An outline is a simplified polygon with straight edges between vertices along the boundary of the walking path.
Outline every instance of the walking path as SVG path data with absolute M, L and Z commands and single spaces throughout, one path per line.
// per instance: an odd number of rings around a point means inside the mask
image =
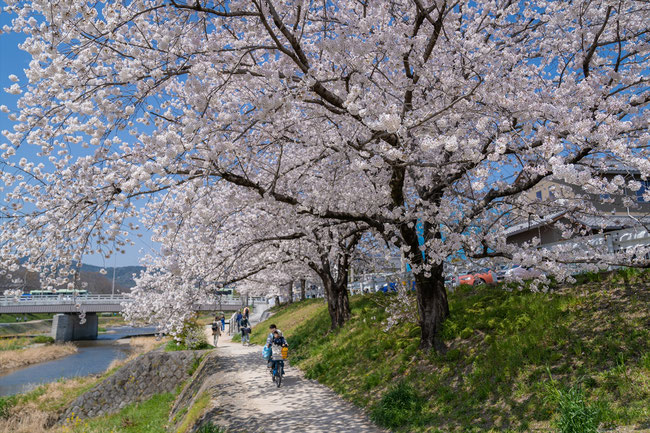
M 265 362 L 262 358 L 260 346 L 243 346 L 239 343 L 232 342 L 228 336 L 222 336 L 219 340 L 217 349 L 219 370 L 215 376 L 216 383 L 211 388 L 217 392 L 213 393 L 212 408 L 205 417 L 233 433 L 271 433 L 275 432 L 290 433 L 328 433 L 335 432 L 358 433 L 375 433 L 384 432 L 369 421 L 358 408 L 342 399 L 326 387 L 306 378 L 297 368 L 287 365 L 281 387 L 277 388 L 272 381 Z

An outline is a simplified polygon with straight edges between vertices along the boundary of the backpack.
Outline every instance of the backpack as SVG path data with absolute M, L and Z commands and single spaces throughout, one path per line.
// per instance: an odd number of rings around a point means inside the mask
M 218 322 L 213 322 L 211 325 L 212 332 L 213 331 L 217 331 L 219 327 L 220 326 L 216 323 Z
M 266 346 L 264 346 L 262 353 L 264 359 L 268 360 L 271 358 L 272 354 L 272 350 L 270 347 Z

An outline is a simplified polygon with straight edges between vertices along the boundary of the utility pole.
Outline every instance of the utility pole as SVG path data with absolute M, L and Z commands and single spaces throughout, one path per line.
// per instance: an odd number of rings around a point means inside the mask
M 117 256 L 115 251 L 114 254 L 114 263 L 112 281 L 112 288 L 111 299 L 114 298 L 115 285 L 116 267 L 116 258 Z

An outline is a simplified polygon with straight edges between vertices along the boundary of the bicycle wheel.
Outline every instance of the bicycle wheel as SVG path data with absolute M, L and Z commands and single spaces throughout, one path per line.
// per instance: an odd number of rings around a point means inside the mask
M 277 387 L 280 387 L 281 385 L 282 380 L 282 376 L 280 371 L 277 371 L 275 377 L 274 375 L 274 380 L 276 383 Z

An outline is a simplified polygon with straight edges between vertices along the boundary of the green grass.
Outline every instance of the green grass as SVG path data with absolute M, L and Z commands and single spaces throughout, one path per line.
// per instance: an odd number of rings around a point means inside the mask
M 191 376 L 194 374 L 200 365 L 205 355 L 204 354 L 194 358 L 192 363 L 188 370 L 188 375 Z
M 200 427 L 197 433 L 227 433 L 227 430 L 211 422 L 208 422 Z
M 53 314 L 45 313 L 39 313 L 35 314 L 0 314 L 0 323 L 21 323 L 16 321 L 16 316 L 22 321 L 23 317 L 27 319 L 27 321 L 38 320 L 45 320 L 53 318 Z
M 629 290 L 619 284 L 615 273 L 588 277 L 588 282 L 553 293 L 532 293 L 528 291 L 507 291 L 494 287 L 475 288 L 462 287 L 449 297 L 451 316 L 444 326 L 443 336 L 449 349 L 445 355 L 424 353 L 418 349 L 419 329 L 416 320 L 409 320 L 385 332 L 385 305 L 391 295 L 377 294 L 351 297 L 352 319 L 340 330 L 332 332 L 326 307 L 322 300 L 309 300 L 284 307 L 268 320 L 254 328 L 251 341 L 260 345 L 265 341 L 270 323 L 278 325 L 290 344 L 290 363 L 304 370 L 307 376 L 329 386 L 356 404 L 369 410 L 380 423 L 401 432 L 445 431 L 525 431 L 535 428 L 548 428 L 561 417 L 560 401 L 549 398 L 551 378 L 561 390 L 581 389 L 586 407 L 598 407 L 600 420 L 604 426 L 634 425 L 650 418 L 650 328 L 650 294 L 647 289 Z M 390 414 L 391 403 L 397 395 L 409 395 L 405 390 L 414 390 L 405 400 L 422 402 Z M 645 284 L 650 274 L 632 274 L 632 284 Z M 381 410 L 388 414 L 382 422 Z M 393 425 L 397 418 L 402 426 Z
M 93 418 L 87 420 L 83 420 L 73 417 L 66 420 L 64 424 L 64 431 L 80 433 L 167 433 L 166 426 L 168 419 L 168 415 L 175 398 L 175 394 L 171 393 L 159 394 L 144 402 L 129 405 L 116 414 Z
M 206 342 L 201 342 L 197 344 L 190 348 L 187 347 L 184 343 L 175 341 L 176 340 L 170 340 L 165 346 L 165 351 L 171 351 L 194 350 L 203 350 L 212 348 L 213 347 Z
M 424 398 L 418 394 L 414 388 L 409 384 L 405 382 L 400 382 L 385 393 L 382 397 L 371 409 L 370 418 L 380 425 L 391 428 L 395 428 L 414 423 L 421 415 Z
M 4 419 L 9 417 L 11 408 L 19 402 L 16 396 L 6 396 L 4 397 L 0 396 L 0 419 Z
M 558 407 L 559 416 L 554 420 L 553 424 L 559 433 L 597 433 L 601 417 L 601 411 L 596 404 L 591 404 L 586 401 L 585 394 L 581 387 L 574 386 L 570 388 L 558 389 L 553 385 L 549 387 L 549 400 Z
M 6 338 L 0 339 L 0 351 L 17 350 L 22 349 L 32 344 L 54 344 L 54 339 L 49 336 L 40 335 L 32 338 L 28 337 L 20 337 Z
M 5 351 L 22 349 L 31 343 L 30 339 L 25 337 L 17 337 L 15 338 L 10 338 L 0 339 L 0 351 Z
M 204 393 L 199 396 L 191 407 L 190 407 L 181 424 L 176 431 L 176 433 L 184 433 L 188 431 L 197 421 L 205 411 L 208 406 L 210 402 L 210 396 L 208 393 Z

